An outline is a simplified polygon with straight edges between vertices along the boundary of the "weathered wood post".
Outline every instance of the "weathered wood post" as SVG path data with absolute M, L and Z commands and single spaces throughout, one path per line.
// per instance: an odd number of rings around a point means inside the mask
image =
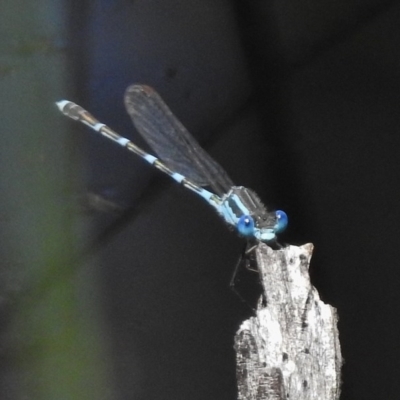
M 235 338 L 235 347 L 237 354 L 238 400 L 337 400 L 340 395 L 340 373 L 342 362 L 337 326 L 338 319 L 336 309 L 320 300 L 318 292 L 311 284 L 308 271 L 313 248 L 311 243 L 299 247 L 289 246 L 275 251 L 262 242 L 254 249 L 264 292 L 265 302 L 260 299 L 256 315 L 242 324 Z

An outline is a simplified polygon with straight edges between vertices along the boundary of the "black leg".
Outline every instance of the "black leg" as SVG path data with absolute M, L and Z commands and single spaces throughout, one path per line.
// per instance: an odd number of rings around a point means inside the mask
M 258 270 L 254 251 L 257 247 L 257 244 L 248 242 L 245 247 L 238 261 L 235 266 L 232 277 L 230 281 L 230 288 L 239 298 L 243 302 L 254 312 L 256 311 L 256 307 L 253 307 L 243 296 L 237 288 L 237 277 L 242 265 L 243 265 L 246 270 L 259 274 L 259 270 Z M 249 297 L 256 297 L 255 306 L 260 295 L 262 292 L 260 289 L 260 281 L 258 278 L 257 286 L 255 290 L 254 289 L 254 279 L 251 279 L 253 282 L 250 282 L 248 278 L 245 281 L 245 291 L 250 292 Z

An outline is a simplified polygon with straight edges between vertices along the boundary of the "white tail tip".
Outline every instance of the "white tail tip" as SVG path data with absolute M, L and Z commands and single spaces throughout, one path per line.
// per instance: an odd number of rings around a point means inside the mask
M 67 100 L 61 100 L 55 103 L 60 111 L 63 112 L 64 107 L 69 103 L 71 102 Z

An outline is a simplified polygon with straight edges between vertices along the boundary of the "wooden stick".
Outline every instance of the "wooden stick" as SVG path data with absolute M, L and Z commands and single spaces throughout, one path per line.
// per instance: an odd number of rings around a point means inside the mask
M 260 300 L 256 315 L 243 323 L 235 336 L 235 347 L 237 354 L 238 400 L 337 400 L 340 395 L 340 373 L 342 362 L 337 326 L 338 319 L 336 309 L 322 302 L 316 289 L 311 285 L 308 270 L 313 248 L 311 243 L 299 247 L 289 246 L 279 250 L 273 250 L 261 241 L 254 250 L 264 290 L 264 301 Z

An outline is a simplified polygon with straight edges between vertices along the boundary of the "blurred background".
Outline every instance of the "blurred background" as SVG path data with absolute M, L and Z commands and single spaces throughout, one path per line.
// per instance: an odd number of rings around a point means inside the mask
M 315 249 L 311 267 L 312 280 L 323 300 L 338 308 L 340 337 L 344 357 L 342 399 L 398 399 L 400 366 L 399 283 L 400 211 L 398 206 L 400 169 L 400 47 L 400 5 L 399 1 L 355 0 L 264 1 L 230 0 L 157 0 L 35 1 L 7 0 L 0 3 L 0 191 L 0 399 L 20 399 L 236 399 L 234 335 L 243 320 L 252 312 L 229 288 L 231 276 L 245 244 L 221 220 L 206 203 L 126 151 L 60 114 L 53 103 L 65 97 L 83 105 L 102 121 L 148 150 L 124 110 L 123 95 L 128 84 L 143 83 L 154 87 L 187 128 L 228 173 L 235 183 L 254 189 L 269 208 L 286 210 L 291 223 L 279 242 L 295 244 L 314 242 Z

